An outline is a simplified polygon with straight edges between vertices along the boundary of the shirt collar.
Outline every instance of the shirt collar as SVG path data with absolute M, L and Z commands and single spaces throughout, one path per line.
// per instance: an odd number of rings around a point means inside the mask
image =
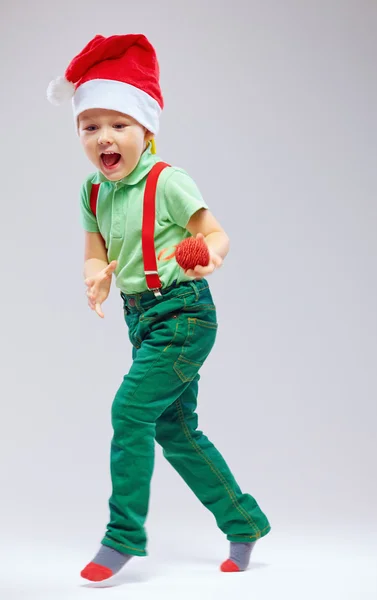
M 110 181 L 104 176 L 102 172 L 98 171 L 98 178 L 99 182 L 107 182 L 115 185 L 117 182 L 118 187 L 122 185 L 134 185 L 138 183 L 145 178 L 155 164 L 160 160 L 156 155 L 151 153 L 151 148 L 149 144 L 146 150 L 142 154 L 136 167 L 129 175 L 118 181 Z

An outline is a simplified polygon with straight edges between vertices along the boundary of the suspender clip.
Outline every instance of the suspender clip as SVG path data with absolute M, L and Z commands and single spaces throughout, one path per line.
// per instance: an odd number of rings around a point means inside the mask
M 162 297 L 162 295 L 159 289 L 160 288 L 150 288 L 148 287 L 149 290 L 153 292 L 156 298 L 161 299 Z M 158 271 L 152 270 L 154 271 L 144 271 L 144 272 L 146 276 L 151 275 L 158 275 Z

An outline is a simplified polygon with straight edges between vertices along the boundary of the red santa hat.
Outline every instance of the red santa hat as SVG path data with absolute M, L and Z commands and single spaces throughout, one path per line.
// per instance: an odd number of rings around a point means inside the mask
M 47 96 L 51 103 L 59 105 L 71 97 L 75 119 L 85 110 L 93 108 L 109 109 L 121 112 L 132 117 L 154 134 L 158 132 L 160 115 L 164 104 L 159 82 L 159 66 L 155 50 L 143 34 L 129 34 L 106 37 L 97 34 L 71 62 L 66 70 L 64 77 L 59 77 L 48 85 Z

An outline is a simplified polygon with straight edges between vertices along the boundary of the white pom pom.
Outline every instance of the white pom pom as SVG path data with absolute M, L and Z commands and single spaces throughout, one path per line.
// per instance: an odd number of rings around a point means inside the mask
M 50 82 L 47 91 L 47 97 L 50 102 L 55 105 L 59 106 L 73 97 L 75 91 L 75 87 L 73 83 L 69 82 L 64 76 L 61 76 Z

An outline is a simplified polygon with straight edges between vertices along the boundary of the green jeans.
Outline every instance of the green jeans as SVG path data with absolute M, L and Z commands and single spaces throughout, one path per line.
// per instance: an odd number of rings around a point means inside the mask
M 151 479 L 154 465 L 154 448 L 155 440 L 162 446 L 164 456 L 182 477 L 197 497 L 213 514 L 219 527 L 231 542 L 252 542 L 267 534 L 270 530 L 269 522 L 252 496 L 242 493 L 224 459 L 204 434 L 198 430 L 197 403 L 199 371 L 214 344 L 217 330 L 216 309 L 206 280 L 188 282 L 163 290 L 163 299 L 156 299 L 152 292 L 130 296 L 123 296 L 125 315 L 133 348 L 133 363 L 116 394 L 112 408 L 113 437 L 111 447 L 112 494 L 110 500 L 110 521 L 102 543 L 121 552 L 141 556 L 146 555 L 146 539 L 145 522 L 148 511 Z

